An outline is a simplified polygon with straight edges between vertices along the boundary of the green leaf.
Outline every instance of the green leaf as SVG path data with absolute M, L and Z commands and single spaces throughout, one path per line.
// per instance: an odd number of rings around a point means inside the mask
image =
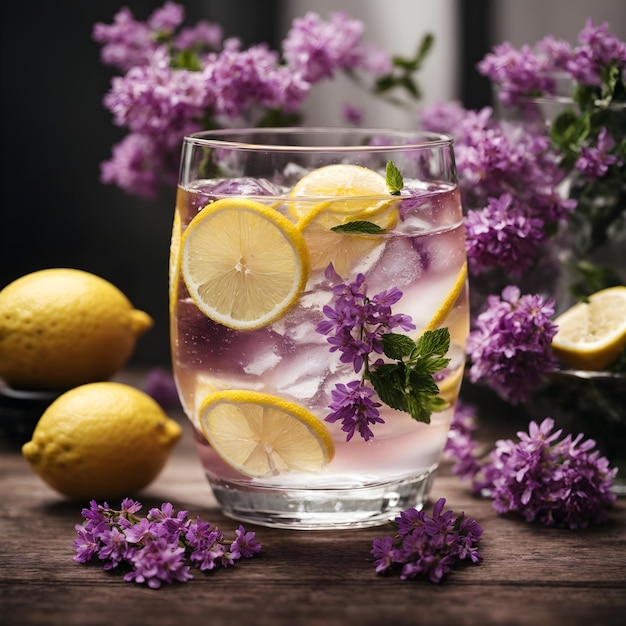
M 383 349 L 386 356 L 392 359 L 401 360 L 405 357 L 409 357 L 415 349 L 415 342 L 405 335 L 393 333 L 387 333 L 382 336 Z
M 404 181 L 402 175 L 399 170 L 392 161 L 388 161 L 386 165 L 386 183 L 392 195 L 400 195 L 401 190 L 404 186 Z
M 442 356 L 446 354 L 450 346 L 450 334 L 448 328 L 444 327 L 430 331 L 426 331 L 417 341 L 417 349 L 420 354 L 431 355 L 433 354 Z
M 385 232 L 385 230 L 376 224 L 368 221 L 356 220 L 340 225 L 331 228 L 330 230 L 336 232 L 352 234 L 380 234 Z

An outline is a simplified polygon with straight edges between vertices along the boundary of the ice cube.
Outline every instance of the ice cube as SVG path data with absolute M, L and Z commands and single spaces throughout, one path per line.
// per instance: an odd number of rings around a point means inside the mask
M 420 278 L 422 271 L 422 260 L 420 252 L 413 246 L 410 240 L 403 238 L 396 238 L 388 241 L 379 260 L 370 270 L 367 279 L 369 290 L 369 296 L 374 295 L 375 291 L 379 291 L 394 286 L 400 289 L 406 285 L 410 285 Z

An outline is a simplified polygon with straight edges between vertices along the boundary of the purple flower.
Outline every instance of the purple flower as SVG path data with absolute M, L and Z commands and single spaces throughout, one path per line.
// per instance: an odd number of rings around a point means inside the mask
M 603 177 L 607 172 L 610 166 L 614 164 L 623 165 L 616 155 L 609 153 L 616 145 L 614 140 L 608 133 L 607 129 L 603 127 L 598 135 L 596 147 L 581 147 L 580 155 L 576 162 L 575 167 L 591 179 L 597 179 Z
M 224 536 L 223 532 L 198 518 L 194 521 L 190 520 L 186 511 L 177 511 L 171 503 L 163 503 L 160 508 L 151 508 L 146 518 L 138 518 L 135 514 L 142 508 L 140 503 L 127 498 L 122 501 L 120 510 L 111 509 L 107 503 L 100 505 L 91 500 L 89 508 L 82 511 L 86 523 L 76 526 L 77 536 L 74 542 L 75 562 L 86 563 L 96 556 L 103 561 L 105 570 L 112 570 L 122 563 L 131 568 L 123 580 L 146 584 L 152 588 L 159 588 L 163 583 L 184 582 L 193 578 L 186 558 L 202 571 L 233 565 L 235 560 L 242 557 L 249 558 L 260 552 L 261 546 L 253 532 L 247 532 L 242 525 L 236 530 L 234 541 L 228 541 Z
M 544 374 L 556 367 L 556 360 L 551 349 L 551 343 L 558 327 L 550 320 L 554 312 L 553 300 L 544 301 L 539 295 L 520 295 L 520 289 L 514 286 L 507 286 L 502 293 L 502 299 L 494 295 L 488 297 L 487 308 L 475 319 L 475 326 L 468 338 L 466 349 L 472 363 L 468 374 L 472 382 L 481 381 L 489 386 L 505 399 L 515 404 L 525 399 L 541 383 Z
M 459 561 L 468 560 L 476 564 L 482 562 L 482 556 L 476 548 L 482 536 L 483 528 L 473 519 L 449 510 L 444 512 L 445 499 L 441 498 L 434 504 L 432 516 L 412 508 L 401 513 L 395 521 L 399 530 L 395 537 L 387 536 L 380 539 L 374 539 L 371 552 L 375 559 L 375 568 L 377 573 L 389 572 L 395 568 L 400 568 L 400 578 L 406 580 L 424 577 L 435 583 L 439 583 L 453 568 Z
M 255 533 L 251 531 L 247 533 L 242 525 L 235 531 L 236 539 L 231 545 L 230 551 L 234 559 L 242 557 L 245 558 L 250 558 L 261 551 L 261 545 L 255 538 Z
M 477 274 L 484 270 L 499 267 L 513 276 L 520 277 L 534 261 L 539 244 L 545 239 L 543 220 L 526 216 L 524 211 L 515 205 L 509 194 L 504 194 L 498 198 L 489 198 L 487 206 L 481 210 L 470 210 L 465 219 L 467 256 L 473 273 Z
M 323 21 L 317 13 L 309 12 L 303 17 L 295 19 L 283 43 L 283 55 L 290 69 L 300 74 L 306 82 L 314 84 L 324 79 L 332 78 L 339 69 L 355 69 L 361 67 L 380 74 L 390 71 L 391 66 L 388 56 L 376 48 L 366 46 L 361 43 L 363 32 L 363 25 L 361 21 L 354 19 L 341 12 L 330 13 L 328 21 Z
M 185 548 L 168 542 L 165 538 L 160 537 L 146 543 L 142 549 L 134 551 L 129 560 L 129 564 L 134 568 L 123 577 L 126 582 L 146 583 L 151 589 L 159 589 L 163 583 L 184 582 L 193 579 L 189 567 L 185 561 Z
M 346 441 L 350 441 L 357 431 L 366 442 L 375 435 L 368 425 L 384 422 L 379 413 L 378 408 L 381 404 L 373 400 L 374 390 L 361 384 L 361 381 L 353 381 L 345 385 L 341 383 L 337 384 L 331 394 L 333 400 L 328 407 L 333 410 L 324 420 L 333 423 L 341 419 L 342 425 L 341 430 L 347 433 Z
M 541 424 L 530 422 L 528 432 L 518 432 L 518 441 L 498 440 L 489 460 L 482 468 L 482 474 L 474 478 L 474 488 L 489 494 L 493 501 L 494 509 L 501 514 L 512 512 L 522 515 L 526 521 L 574 529 L 604 522 L 608 519 L 607 510 L 617 498 L 611 489 L 612 479 L 617 472 L 616 468 L 611 469 L 606 457 L 600 457 L 593 440 L 583 440 L 583 434 L 573 437 L 569 434 L 559 441 L 562 430 L 553 431 L 555 421 L 546 417 Z

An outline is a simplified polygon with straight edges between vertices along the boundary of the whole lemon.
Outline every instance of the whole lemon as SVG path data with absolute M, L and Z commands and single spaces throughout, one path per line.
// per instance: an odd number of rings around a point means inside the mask
M 114 382 L 96 382 L 77 387 L 59 396 L 44 412 L 36 426 L 31 440 L 23 445 L 22 453 L 34 470 L 50 487 L 74 499 L 101 499 L 126 497 L 146 486 L 158 475 L 167 461 L 171 449 L 181 436 L 181 426 L 166 415 L 160 406 L 146 393 L 126 384 Z
M 137 338 L 153 325 L 153 320 L 147 313 L 135 309 L 123 293 L 108 281 L 91 273 L 75 269 L 53 268 L 33 272 L 15 280 L 0 291 L 0 376 L 8 385 L 17 389 L 56 390 L 63 391 L 84 383 L 107 380 L 125 364 L 135 348 Z

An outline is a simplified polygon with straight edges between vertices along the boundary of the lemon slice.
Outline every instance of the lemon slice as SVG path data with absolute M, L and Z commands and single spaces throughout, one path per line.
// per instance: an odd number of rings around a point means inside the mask
M 225 198 L 210 204 L 193 219 L 183 235 L 181 259 L 183 278 L 193 300 L 201 311 L 216 322 L 237 330 L 248 330 L 262 327 L 284 315 L 295 303 L 306 285 L 310 267 L 306 244 L 300 232 L 290 220 L 266 205 L 243 198 Z
M 309 250 L 311 269 L 325 269 L 331 261 L 335 269 L 341 276 L 345 277 L 349 274 L 355 263 L 371 252 L 377 247 L 384 244 L 385 240 L 380 234 L 372 235 L 353 233 L 335 232 L 331 228 L 353 221 L 364 220 L 375 224 L 385 230 L 393 227 L 397 219 L 397 211 L 394 205 L 385 204 L 378 207 L 377 211 L 371 210 L 366 213 L 357 214 L 336 212 L 326 203 L 320 203 L 317 207 L 299 220 L 297 226 L 303 235 Z
M 618 286 L 599 291 L 591 295 L 588 303 L 581 302 L 573 306 L 554 320 L 559 329 L 552 342 L 552 347 L 557 356 L 570 366 L 579 369 L 596 371 L 604 369 L 611 365 L 626 346 L 626 286 Z
M 169 310 L 172 315 L 178 293 L 179 268 L 180 262 L 180 253 L 182 230 L 181 217 L 177 208 L 174 215 L 171 237 L 169 260 Z
M 465 261 L 459 272 L 452 287 L 441 304 L 438 309 L 429 322 L 422 330 L 420 335 L 427 331 L 434 330 L 440 327 L 449 315 L 460 295 L 465 285 L 467 277 L 467 264 Z
M 371 212 L 375 212 L 392 202 L 394 197 L 390 194 L 385 177 L 371 169 L 352 164 L 332 164 L 314 170 L 299 180 L 290 193 L 289 211 L 296 220 L 306 216 L 318 202 L 322 201 L 326 209 L 339 213 L 359 214 L 366 215 Z
M 303 407 L 272 395 L 248 390 L 224 390 L 208 395 L 201 406 L 199 415 L 202 431 L 217 454 L 230 466 L 245 475 L 252 477 L 266 477 L 292 471 L 312 473 L 318 472 L 333 459 L 335 447 L 332 437 L 324 424 Z

